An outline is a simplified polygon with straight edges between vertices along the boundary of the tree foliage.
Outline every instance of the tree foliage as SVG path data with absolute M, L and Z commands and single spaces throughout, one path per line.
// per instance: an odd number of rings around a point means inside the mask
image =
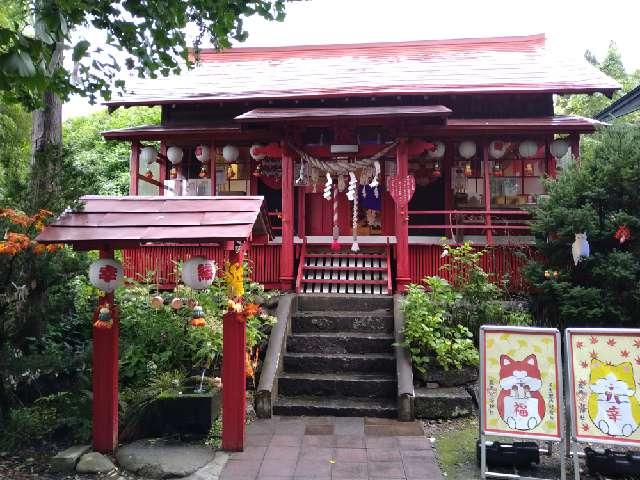
M 640 127 L 631 125 L 616 125 L 600 131 L 593 140 L 593 148 L 582 157 L 580 165 L 574 165 L 562 172 L 559 178 L 548 182 L 549 199 L 534 209 L 533 231 L 544 260 L 529 266 L 526 273 L 535 288 L 534 298 L 549 322 L 557 323 L 561 326 L 586 325 L 605 325 L 628 326 L 635 325 L 640 305 L 640 195 L 637 188 L 640 183 Z M 587 232 L 591 255 L 574 266 L 571 249 L 575 233 Z M 622 241 L 615 235 L 622 226 L 629 228 L 631 237 Z
M 32 109 L 41 106 L 43 92 L 51 91 L 66 99 L 73 93 L 84 95 L 95 101 L 99 95 L 106 99 L 110 98 L 112 85 L 121 89 L 125 83 L 116 77 L 122 66 L 142 77 L 153 77 L 178 73 L 184 67 L 191 67 L 190 47 L 195 48 L 196 55 L 201 42 L 208 41 L 217 48 L 230 46 L 230 39 L 244 41 L 248 34 L 244 29 L 243 18 L 254 15 L 270 20 L 282 20 L 284 16 L 284 0 L 171 0 L 145 2 L 100 0 L 11 0 L 9 9 L 0 16 L 0 92 Z M 61 44 L 70 51 L 73 68 L 67 68 L 54 58 Z M 92 45 L 86 33 L 92 30 L 104 32 L 104 44 Z M 187 36 L 187 25 L 194 25 L 197 29 L 195 40 L 190 43 Z M 119 64 L 124 54 L 124 65 Z

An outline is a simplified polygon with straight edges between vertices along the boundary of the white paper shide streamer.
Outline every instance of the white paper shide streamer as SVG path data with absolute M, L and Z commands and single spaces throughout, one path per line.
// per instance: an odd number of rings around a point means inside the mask
M 357 180 L 354 172 L 350 171 L 349 174 L 349 178 L 350 178 L 346 194 L 349 201 L 354 201 L 356 194 L 356 192 Z
M 324 189 L 323 196 L 327 201 L 331 200 L 332 196 L 332 189 L 333 181 L 330 173 L 328 171 L 326 174 L 326 181 Z

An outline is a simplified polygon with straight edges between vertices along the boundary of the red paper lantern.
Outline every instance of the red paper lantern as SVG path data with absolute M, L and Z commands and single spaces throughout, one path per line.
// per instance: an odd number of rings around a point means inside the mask
M 213 282 L 216 276 L 217 266 L 214 261 L 206 259 L 203 257 L 193 257 L 184 263 L 182 273 L 182 279 L 184 284 L 196 290 L 202 290 L 208 288 Z

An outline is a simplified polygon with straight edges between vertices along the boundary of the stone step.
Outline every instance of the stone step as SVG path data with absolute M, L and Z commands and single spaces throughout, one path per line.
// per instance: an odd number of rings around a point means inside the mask
M 381 372 L 394 374 L 396 367 L 395 356 L 388 354 L 352 354 L 286 353 L 284 357 L 284 371 L 290 372 L 329 373 L 355 372 L 370 373 Z
M 331 332 L 348 331 L 371 332 L 385 332 L 389 333 L 393 332 L 394 320 L 392 312 L 384 309 L 362 312 L 348 311 L 336 312 L 308 311 L 295 313 L 292 318 L 292 330 L 295 333 L 314 332 Z
M 367 397 L 371 398 L 390 397 L 395 397 L 397 392 L 395 376 L 391 374 L 367 373 L 282 373 L 278 379 L 279 393 L 286 396 L 323 396 L 346 397 Z
M 344 397 L 340 398 L 316 397 L 295 397 L 279 396 L 273 408 L 274 415 L 305 415 L 309 416 L 374 417 L 394 418 L 397 417 L 397 407 L 396 400 L 387 398 L 377 399 L 353 398 Z
M 384 309 L 392 310 L 393 306 L 393 297 L 389 295 L 377 295 L 355 294 L 346 296 L 342 294 L 326 294 L 320 295 L 306 294 L 298 295 L 298 311 L 322 311 L 326 312 L 331 311 L 366 311 Z
M 354 353 L 358 354 L 371 353 L 379 353 L 392 354 L 394 338 L 392 334 L 382 333 L 338 332 L 325 332 L 319 333 L 316 332 L 312 333 L 298 333 L 289 335 L 287 342 L 287 352 L 296 353 L 324 353 L 328 354 L 347 353 Z
M 447 419 L 470 415 L 473 411 L 474 407 L 474 403 L 472 397 L 466 389 L 461 387 L 449 387 L 445 388 L 419 388 L 415 389 L 415 412 L 416 418 L 433 419 Z

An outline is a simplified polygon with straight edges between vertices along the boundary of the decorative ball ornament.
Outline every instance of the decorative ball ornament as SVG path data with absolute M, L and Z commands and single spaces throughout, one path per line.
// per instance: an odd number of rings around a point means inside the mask
M 197 160 L 202 163 L 208 162 L 210 158 L 210 150 L 208 146 L 204 145 L 200 145 L 195 148 L 195 155 Z
M 590 247 L 588 242 L 586 233 L 575 233 L 575 239 L 572 245 L 572 254 L 575 266 L 584 258 L 588 258 L 590 254 Z
M 266 156 L 265 154 L 257 154 L 256 151 L 258 148 L 262 148 L 264 146 L 259 144 L 255 144 L 250 147 L 249 151 L 250 155 L 254 160 L 259 161 L 263 160 Z
M 162 296 L 158 295 L 155 296 L 150 300 L 151 307 L 157 310 L 158 309 L 162 308 L 164 304 L 164 300 Z
M 435 159 L 439 159 L 443 157 L 445 152 L 445 148 L 446 148 L 444 143 L 439 141 L 435 141 L 437 142 L 433 142 L 434 147 L 431 149 L 427 151 L 427 156 L 430 158 Z
M 518 150 L 521 157 L 526 158 L 531 158 L 535 156 L 538 150 L 538 146 L 536 142 L 531 140 L 525 140 L 519 144 L 519 148 Z
M 208 288 L 213 282 L 216 276 L 217 266 L 215 262 L 200 256 L 196 257 L 193 257 L 184 263 L 182 271 L 182 279 L 184 284 L 195 290 L 202 290 Z
M 172 164 L 175 165 L 179 164 L 182 162 L 183 156 L 184 153 L 182 148 L 174 146 L 167 148 L 167 157 Z
M 497 160 L 502 158 L 505 154 L 507 150 L 508 143 L 499 140 L 495 140 L 490 143 L 489 148 L 489 153 L 490 157 Z
M 99 308 L 98 315 L 98 319 L 94 323 L 94 327 L 98 329 L 111 329 L 113 324 L 112 318 L 111 311 L 108 304 L 106 304 Z
M 112 292 L 124 282 L 124 274 L 122 264 L 116 260 L 112 259 L 100 259 L 93 262 L 89 268 L 89 279 L 91 284 L 98 289 L 108 293 Z
M 173 298 L 170 304 L 172 309 L 177 310 L 181 309 L 184 305 L 184 301 L 180 298 L 178 297 L 174 297 L 176 298 Z
M 157 160 L 158 152 L 155 147 L 145 147 L 140 150 L 139 160 L 144 164 L 148 165 L 153 163 Z
M 550 152 L 553 156 L 557 159 L 564 157 L 568 151 L 569 148 L 569 144 L 566 140 L 560 139 L 552 141 L 549 146 Z
M 197 305 L 193 307 L 192 319 L 191 322 L 190 322 L 192 326 L 198 327 L 202 327 L 206 325 L 206 322 L 204 316 L 204 311 L 202 307 L 198 305 Z
M 476 143 L 472 141 L 464 141 L 459 144 L 458 150 L 461 157 L 468 160 L 475 156 L 477 150 Z
M 239 150 L 236 146 L 232 145 L 228 145 L 224 146 L 222 151 L 222 155 L 225 161 L 229 163 L 233 163 L 237 161 L 239 157 Z

